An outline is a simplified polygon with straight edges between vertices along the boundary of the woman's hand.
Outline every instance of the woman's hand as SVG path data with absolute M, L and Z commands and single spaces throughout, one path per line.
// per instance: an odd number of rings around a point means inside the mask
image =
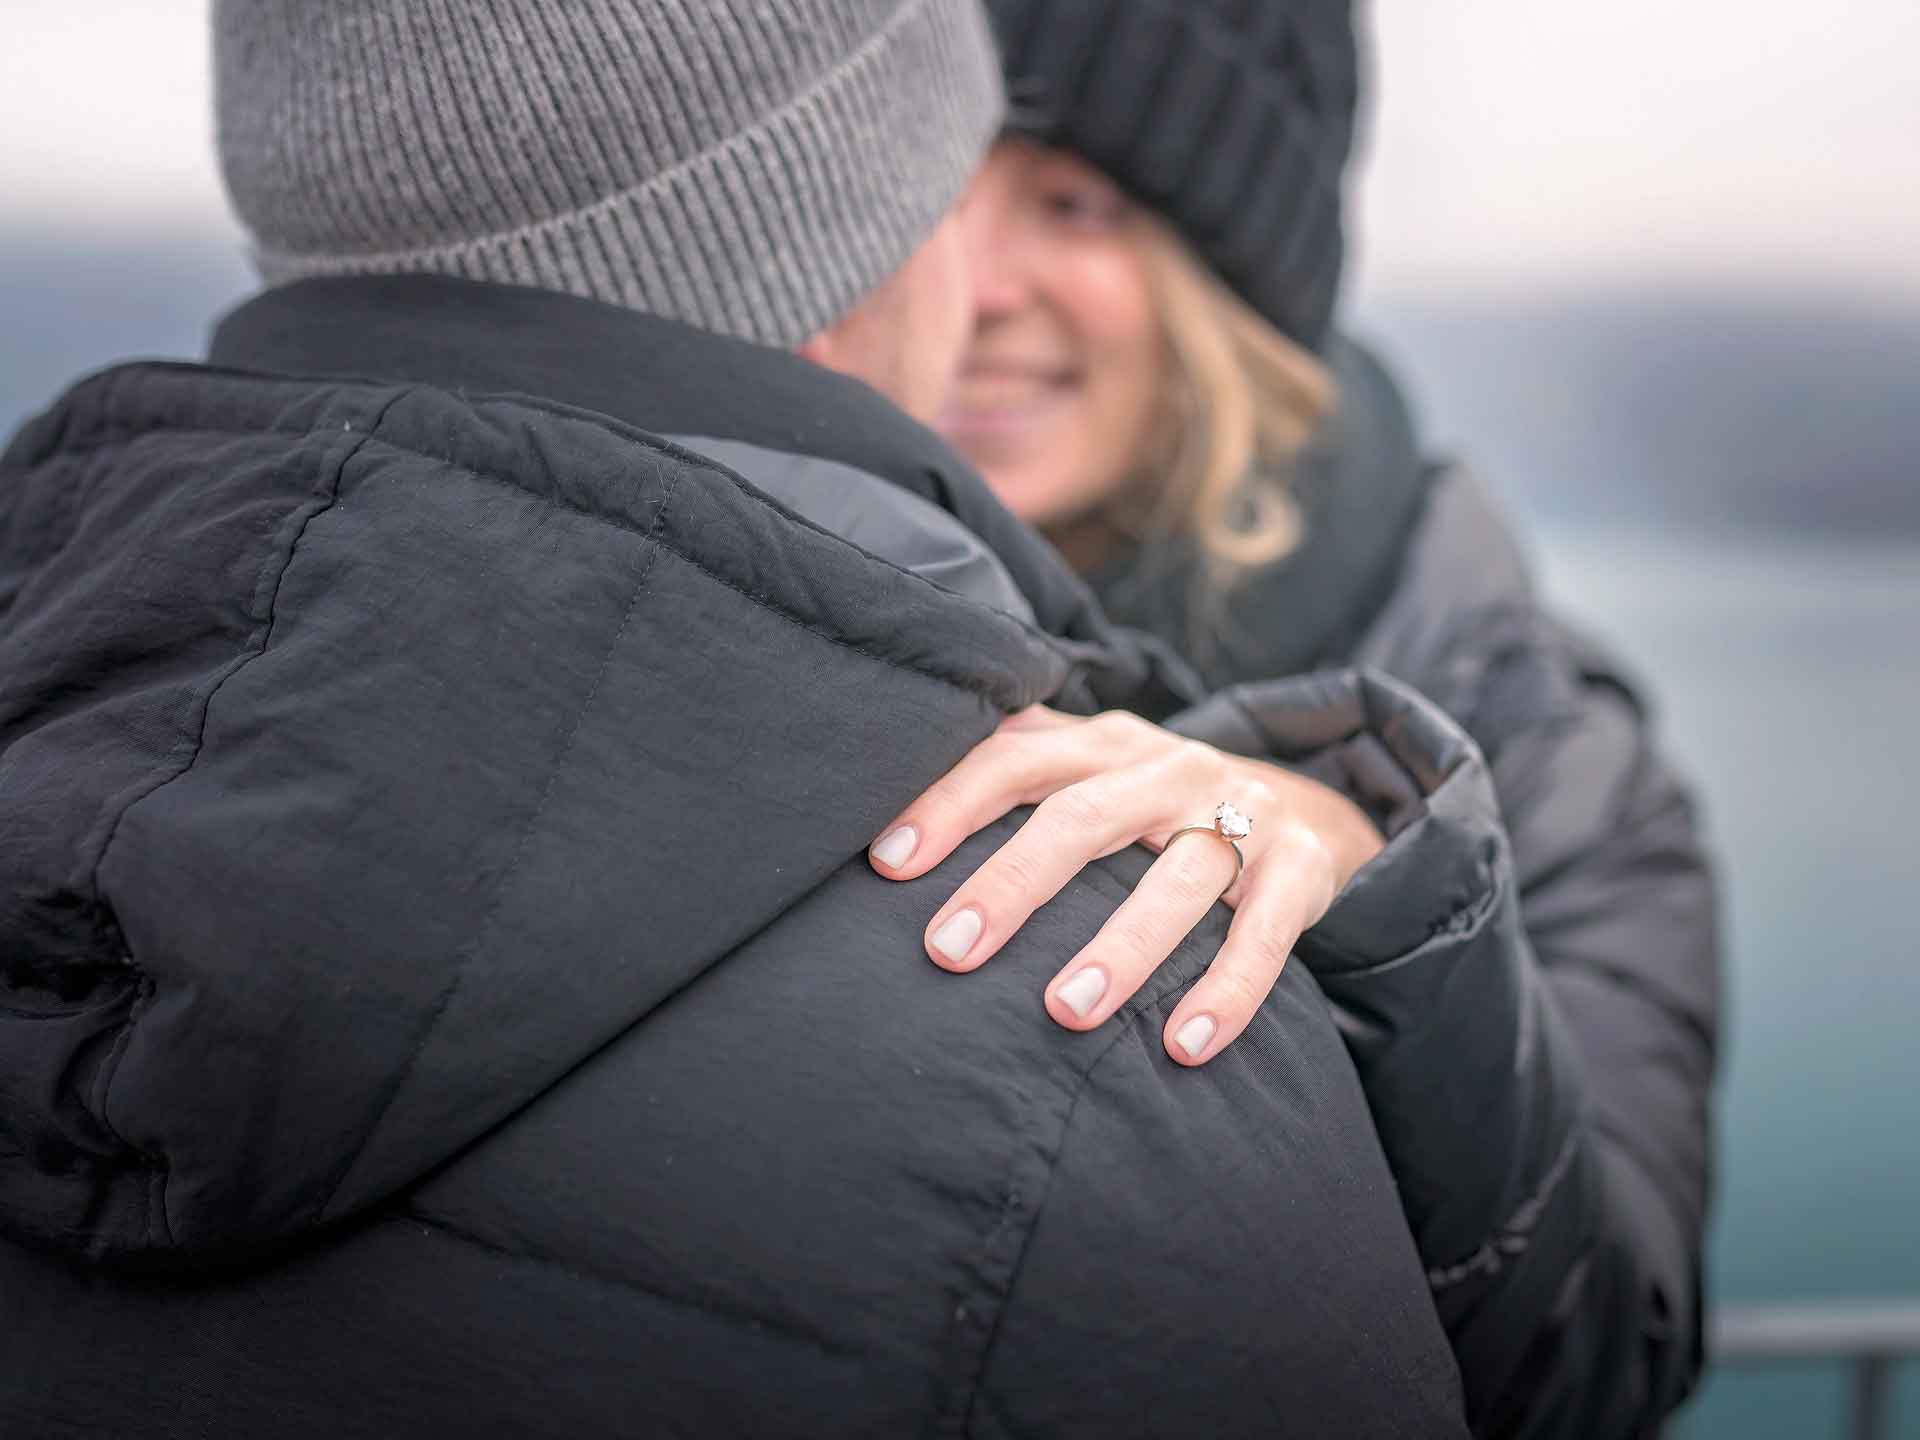
M 928 954 L 940 966 L 961 973 L 981 965 L 1089 862 L 1138 842 L 1162 852 L 1134 892 L 1046 987 L 1045 1008 L 1062 1026 L 1083 1031 L 1099 1026 L 1131 997 L 1218 899 L 1237 910 L 1223 948 L 1167 1021 L 1162 1040 L 1174 1060 L 1202 1065 L 1240 1035 L 1272 988 L 1299 935 L 1319 920 L 1355 872 L 1381 849 L 1382 838 L 1362 811 L 1335 791 L 1274 765 L 1233 756 L 1119 711 L 1084 720 L 1035 706 L 1010 717 L 902 814 L 871 847 L 870 860 L 881 876 L 916 879 L 943 861 L 966 837 L 1021 805 L 1037 805 L 1034 815 L 939 910 L 925 932 Z M 1168 838 L 1186 826 L 1211 826 L 1215 808 L 1224 800 L 1253 820 L 1241 875 L 1227 843 L 1216 835 L 1189 835 L 1167 849 Z

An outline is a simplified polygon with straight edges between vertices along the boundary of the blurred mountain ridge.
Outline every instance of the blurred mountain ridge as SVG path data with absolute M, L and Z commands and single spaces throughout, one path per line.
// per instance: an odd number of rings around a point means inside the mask
M 1525 294 L 1408 291 L 1370 296 L 1355 328 L 1378 343 L 1408 388 L 1432 444 L 1469 464 L 1523 511 L 1556 521 L 1638 522 L 1693 532 L 1747 531 L 1920 537 L 1920 302 L 1875 302 L 1842 292 L 1661 284 Z
M 1406 385 L 1434 447 L 1467 461 L 1526 517 L 1558 523 L 1634 523 L 1705 534 L 1740 532 L 1920 537 L 1920 304 L 1781 286 L 1708 287 L 1670 282 L 1519 293 L 1432 285 L 1369 294 L 1352 317 L 1354 329 L 1379 347 Z M 51 402 L 70 380 L 126 357 L 191 358 L 201 354 L 213 320 L 255 285 L 236 235 L 153 235 L 138 242 L 49 233 L 0 239 L 0 432 Z

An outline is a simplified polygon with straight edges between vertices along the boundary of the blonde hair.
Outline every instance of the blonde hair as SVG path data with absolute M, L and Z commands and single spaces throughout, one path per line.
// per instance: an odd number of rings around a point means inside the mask
M 1137 474 L 1112 503 L 1106 519 L 1117 531 L 1139 540 L 1190 534 L 1203 556 L 1205 588 L 1219 596 L 1241 575 L 1291 554 L 1303 538 L 1302 516 L 1290 483 L 1296 459 L 1336 400 L 1335 382 L 1316 357 L 1283 335 L 1230 291 L 1163 222 L 1142 216 L 1141 235 L 1154 302 L 1167 344 L 1173 376 L 1155 438 Z

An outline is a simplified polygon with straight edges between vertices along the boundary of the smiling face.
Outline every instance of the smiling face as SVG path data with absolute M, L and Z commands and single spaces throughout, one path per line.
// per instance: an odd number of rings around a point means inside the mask
M 1155 312 L 1142 231 L 1147 219 L 1099 172 L 1065 152 L 1012 138 L 995 145 L 962 211 L 975 292 L 973 338 L 938 426 L 948 441 L 977 467 L 1010 510 L 1045 529 L 1069 525 L 1116 496 L 1141 466 L 1171 371 L 1166 342 Z

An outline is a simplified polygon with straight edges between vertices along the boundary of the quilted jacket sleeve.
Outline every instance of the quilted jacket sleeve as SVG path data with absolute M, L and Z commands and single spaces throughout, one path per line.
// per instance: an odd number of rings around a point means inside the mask
M 1699 1266 L 1708 1183 L 1708 1095 L 1713 1065 L 1717 965 L 1711 887 L 1682 792 L 1650 751 L 1641 717 L 1624 689 L 1567 637 L 1537 625 L 1477 667 L 1480 720 L 1498 714 L 1498 749 L 1487 754 L 1437 706 L 1377 671 L 1351 670 L 1237 687 L 1172 722 L 1184 733 L 1301 768 L 1359 800 L 1390 839 L 1297 950 L 1336 1007 L 1460 1367 L 1476 1434 L 1618 1436 L 1647 1432 L 1687 1393 L 1700 1362 Z

